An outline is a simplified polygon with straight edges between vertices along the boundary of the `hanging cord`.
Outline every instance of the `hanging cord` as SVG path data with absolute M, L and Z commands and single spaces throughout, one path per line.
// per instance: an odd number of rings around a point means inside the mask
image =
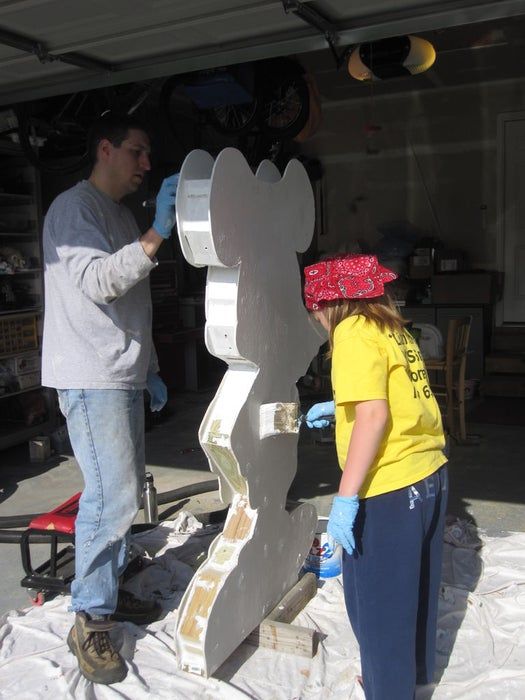
M 406 136 L 409 147 L 415 162 L 422 185 L 425 193 L 426 199 L 430 209 L 435 227 L 440 238 L 442 238 L 442 230 L 437 213 L 433 204 L 420 163 L 410 138 L 407 131 L 407 136 Z
M 369 82 L 370 95 L 369 98 L 369 112 L 368 121 L 365 125 L 365 135 L 366 143 L 365 150 L 368 155 L 377 155 L 380 151 L 377 142 L 377 135 L 382 129 L 381 125 L 376 124 L 374 119 L 375 111 L 375 87 L 373 78 Z M 371 72 L 373 69 L 373 46 L 370 47 L 370 64 Z M 373 76 L 373 72 L 370 74 Z

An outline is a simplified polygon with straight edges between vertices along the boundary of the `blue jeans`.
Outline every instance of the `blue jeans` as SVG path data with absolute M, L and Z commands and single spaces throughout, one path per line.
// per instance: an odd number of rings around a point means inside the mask
M 129 531 L 139 509 L 145 470 L 144 437 L 144 407 L 142 390 L 97 389 L 93 390 L 58 390 L 60 408 L 66 419 L 72 448 L 84 478 L 84 485 L 75 526 L 75 578 L 71 587 L 72 600 L 71 609 L 94 615 L 108 615 L 116 610 L 118 592 L 118 577 L 126 567 Z
M 422 684 L 432 683 L 434 677 L 439 589 L 441 578 L 444 522 L 448 495 L 448 474 L 445 466 L 430 476 L 408 487 L 362 500 L 354 527 L 356 549 L 351 556 L 343 551 L 343 582 L 347 611 L 360 648 L 362 676 L 367 700 L 413 700 L 417 683 Z

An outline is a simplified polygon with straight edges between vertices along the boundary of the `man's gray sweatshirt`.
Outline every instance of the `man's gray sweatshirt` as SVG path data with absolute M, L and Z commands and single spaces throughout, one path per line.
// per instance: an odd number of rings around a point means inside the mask
M 45 218 L 43 235 L 45 300 L 42 366 L 42 385 L 61 389 L 144 389 L 148 370 L 157 371 L 158 365 L 151 335 L 152 313 L 148 275 L 156 264 L 145 253 L 138 239 L 140 235 L 135 219 L 127 207 L 114 201 L 88 181 L 83 181 L 56 197 Z

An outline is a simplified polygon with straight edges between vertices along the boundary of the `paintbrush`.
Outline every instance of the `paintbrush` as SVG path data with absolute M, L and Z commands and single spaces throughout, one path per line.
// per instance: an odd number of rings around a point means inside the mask
M 297 434 L 302 424 L 306 422 L 306 415 L 299 412 L 300 408 L 298 403 L 275 402 L 260 405 L 260 439 L 281 434 Z M 324 417 L 329 421 L 330 425 L 334 425 L 335 421 L 334 417 Z
M 260 439 L 280 434 L 297 434 L 302 423 L 306 420 L 305 415 L 299 413 L 300 409 L 299 404 L 294 402 L 287 403 L 283 402 L 275 402 L 261 405 L 259 415 L 259 427 Z

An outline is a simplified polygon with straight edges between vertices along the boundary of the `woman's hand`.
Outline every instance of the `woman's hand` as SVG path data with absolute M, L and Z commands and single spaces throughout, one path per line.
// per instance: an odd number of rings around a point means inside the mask
M 309 410 L 306 415 L 306 425 L 310 428 L 326 428 L 334 421 L 335 413 L 335 406 L 334 401 L 327 401 L 329 402 L 318 403 L 314 404 Z

